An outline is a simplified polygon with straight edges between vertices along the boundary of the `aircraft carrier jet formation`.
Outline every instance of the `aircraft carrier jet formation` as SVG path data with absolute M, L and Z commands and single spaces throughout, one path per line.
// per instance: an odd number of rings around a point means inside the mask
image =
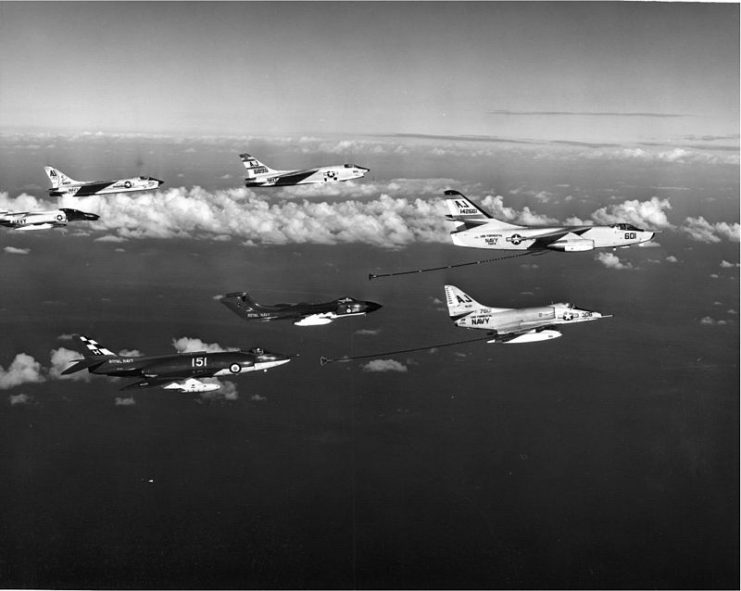
M 122 390 L 159 387 L 187 392 L 205 392 L 220 389 L 220 384 L 201 382 L 199 378 L 235 376 L 245 373 L 267 370 L 287 363 L 292 359 L 289 355 L 269 352 L 257 347 L 247 351 L 240 350 L 220 352 L 209 352 L 203 351 L 144 357 L 120 356 L 103 347 L 97 342 L 85 336 L 79 336 L 80 341 L 84 344 L 83 359 L 78 359 L 63 371 L 61 375 L 68 375 L 86 369 L 93 374 L 100 374 L 115 377 L 132 377 L 140 380 L 124 386 Z M 182 378 L 185 382 L 177 382 Z

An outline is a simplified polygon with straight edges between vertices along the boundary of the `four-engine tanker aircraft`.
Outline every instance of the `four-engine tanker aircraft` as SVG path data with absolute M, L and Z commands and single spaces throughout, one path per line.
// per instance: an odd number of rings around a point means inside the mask
M 63 376 L 85 369 L 94 374 L 101 374 L 116 377 L 126 377 L 143 378 L 127 385 L 121 390 L 148 388 L 158 386 L 183 392 L 204 392 L 221 388 L 218 384 L 201 382 L 198 378 L 234 376 L 244 373 L 267 370 L 289 362 L 291 357 L 283 354 L 273 353 L 257 348 L 246 351 L 208 352 L 204 351 L 145 357 L 119 356 L 88 337 L 78 336 L 85 347 L 82 359 L 77 360 L 63 371 Z M 183 378 L 184 382 L 177 382 Z
M 458 246 L 506 250 L 553 250 L 565 252 L 578 252 L 607 247 L 615 248 L 650 241 L 656 233 L 637 228 L 631 224 L 619 223 L 607 225 L 559 226 L 527 226 L 517 225 L 495 219 L 472 201 L 457 191 L 447 189 L 444 194 L 449 197 L 446 201 L 450 214 L 446 216 L 450 221 L 460 222 L 451 235 L 454 244 Z
M 262 305 L 256 302 L 245 292 L 234 292 L 219 297 L 221 303 L 241 317 L 247 320 L 269 321 L 274 320 L 293 320 L 296 326 L 312 326 L 330 324 L 334 319 L 367 314 L 382 308 L 381 304 L 370 301 L 364 301 L 346 297 L 324 303 L 284 303 L 272 305 Z
M 52 196 L 63 196 L 67 195 L 79 197 L 151 190 L 157 189 L 164 181 L 151 177 L 140 176 L 124 179 L 101 181 L 77 181 L 72 179 L 59 170 L 47 165 L 44 169 L 52 185 L 48 192 Z
M 551 328 L 555 326 L 595 320 L 609 317 L 596 312 L 575 308 L 573 304 L 559 303 L 546 306 L 526 308 L 495 308 L 482 305 L 455 286 L 445 284 L 444 288 L 449 315 L 456 325 L 465 328 L 492 331 L 495 337 L 487 343 L 505 343 L 509 344 L 541 341 L 561 337 L 562 333 Z
M 370 169 L 354 164 L 335 165 L 301 170 L 274 170 L 265 165 L 249 154 L 243 153 L 240 157 L 247 172 L 244 184 L 248 187 L 265 187 L 323 183 L 345 181 L 363 177 Z
M 94 221 L 99 219 L 98 215 L 68 208 L 61 208 L 56 210 L 16 212 L 0 211 L 0 226 L 7 227 L 17 231 L 23 231 L 42 230 L 54 228 L 64 227 L 71 221 Z

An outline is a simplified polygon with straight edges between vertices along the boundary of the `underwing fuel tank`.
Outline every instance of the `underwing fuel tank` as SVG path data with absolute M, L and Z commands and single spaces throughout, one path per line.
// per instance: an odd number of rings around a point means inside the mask
M 325 325 L 331 323 L 332 319 L 327 317 L 315 315 L 303 318 L 293 323 L 298 326 L 314 326 Z
M 508 340 L 494 339 L 487 341 L 487 343 L 495 343 L 514 344 L 534 342 L 554 339 L 562 336 L 561 332 L 554 330 L 544 330 L 540 331 L 536 331 L 525 333 Z
M 216 383 L 205 383 L 195 379 L 189 379 L 182 382 L 173 382 L 162 387 L 165 389 L 172 390 L 177 390 L 184 393 L 197 393 L 214 391 L 220 389 L 220 385 Z
M 576 240 L 561 240 L 550 243 L 547 247 L 550 249 L 565 252 L 579 252 L 593 250 L 594 248 L 594 241 L 587 239 L 578 239 Z

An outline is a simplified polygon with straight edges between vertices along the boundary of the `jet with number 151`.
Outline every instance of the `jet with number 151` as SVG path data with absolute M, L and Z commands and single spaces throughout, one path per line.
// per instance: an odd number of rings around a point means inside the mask
M 63 371 L 61 375 L 66 375 L 86 369 L 91 373 L 117 377 L 131 377 L 140 380 L 124 386 L 121 390 L 157 387 L 185 392 L 205 392 L 220 389 L 220 384 L 211 382 L 202 382 L 199 378 L 235 376 L 249 372 L 264 371 L 287 363 L 292 359 L 288 355 L 273 353 L 257 348 L 246 351 L 241 350 L 214 352 L 204 351 L 181 353 L 160 356 L 140 357 L 117 355 L 94 340 L 84 336 L 78 336 L 84 347 L 83 358 L 77 360 Z
M 596 248 L 611 248 L 624 247 L 650 241 L 656 234 L 652 231 L 644 230 L 627 223 L 617 223 L 609 225 L 553 226 L 526 226 L 513 224 L 496 219 L 458 191 L 445 190 L 446 202 L 450 213 L 446 218 L 459 224 L 451 234 L 453 243 L 458 246 L 504 250 L 553 250 L 563 252 L 579 252 L 592 250 Z

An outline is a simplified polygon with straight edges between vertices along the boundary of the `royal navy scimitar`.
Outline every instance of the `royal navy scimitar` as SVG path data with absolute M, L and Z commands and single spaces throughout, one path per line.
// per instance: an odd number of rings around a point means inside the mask
M 117 355 L 89 337 L 78 336 L 84 346 L 82 359 L 77 360 L 61 373 L 65 375 L 86 369 L 91 373 L 117 377 L 139 378 L 139 381 L 128 384 L 123 389 L 135 389 L 159 387 L 187 392 L 203 392 L 219 389 L 219 384 L 201 382 L 199 378 L 234 376 L 249 372 L 264 371 L 287 363 L 291 360 L 290 356 L 278 353 L 272 353 L 260 348 L 220 352 L 208 352 L 204 351 L 145 357 L 137 357 Z M 177 382 L 183 378 L 184 382 Z

